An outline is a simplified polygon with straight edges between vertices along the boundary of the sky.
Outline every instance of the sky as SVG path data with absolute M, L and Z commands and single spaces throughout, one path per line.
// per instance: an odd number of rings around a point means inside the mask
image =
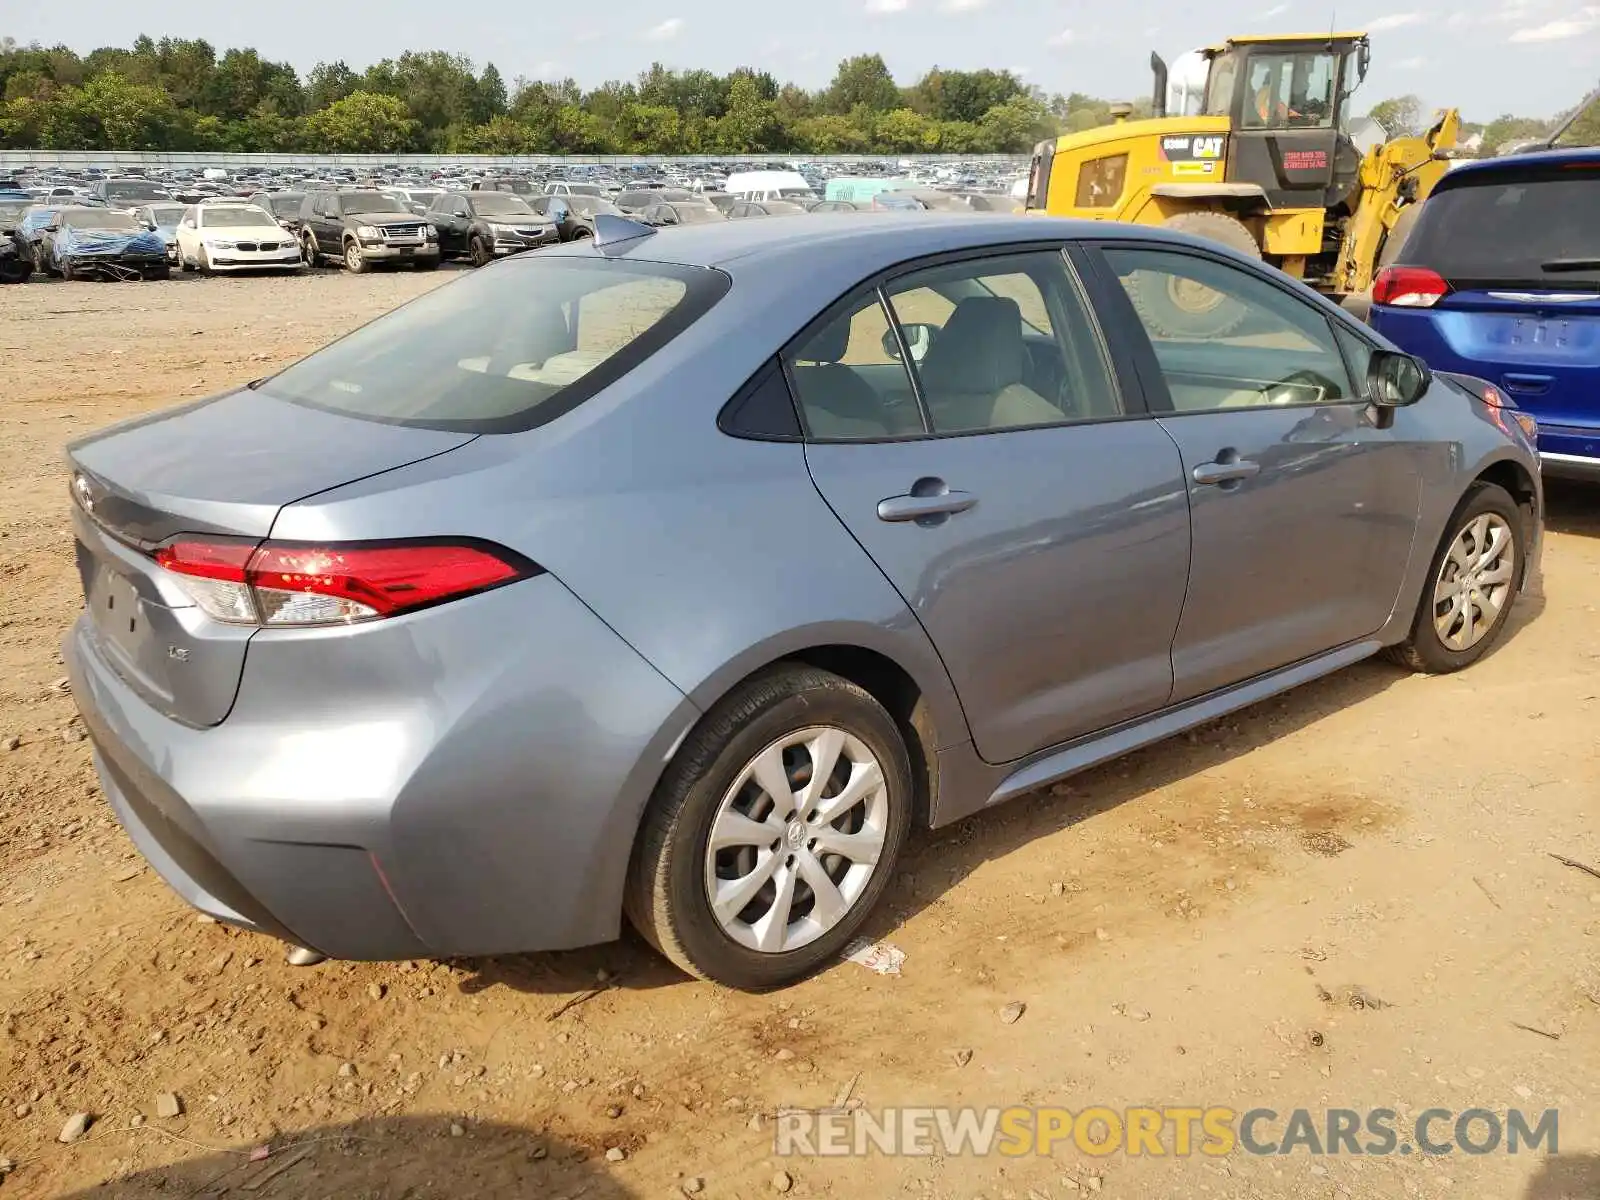
M 586 88 L 612 78 L 631 79 L 656 60 L 677 68 L 703 67 L 721 72 L 750 64 L 811 88 L 826 86 L 840 60 L 855 53 L 880 52 L 900 83 L 908 84 L 928 68 L 1009 68 L 1048 93 L 1077 91 L 1113 100 L 1149 94 L 1149 51 L 1168 58 L 1232 35 L 1352 28 L 1371 32 L 1374 65 L 1355 103 L 1358 112 L 1389 96 L 1415 93 L 1430 107 L 1455 105 L 1467 120 L 1487 121 L 1504 112 L 1544 117 L 1571 106 L 1600 81 L 1600 0 L 1458 0 L 1430 9 L 1427 0 L 1337 0 L 1314 5 L 1304 0 L 1244 0 L 1204 7 L 1189 0 L 1118 0 L 1110 5 L 1023 0 L 606 0 L 602 3 L 549 5 L 483 0 L 457 10 L 429 0 L 389 0 L 381 5 L 305 0 L 275 0 L 271 5 L 144 6 L 117 0 L 81 0 L 73 5 L 15 4 L 0 29 L 21 42 L 64 43 L 83 53 L 99 45 L 127 45 L 139 34 L 206 38 L 219 49 L 252 45 L 271 60 L 291 62 L 303 74 L 320 60 L 341 58 L 355 70 L 410 49 L 444 49 L 496 64 L 505 79 L 573 77 Z

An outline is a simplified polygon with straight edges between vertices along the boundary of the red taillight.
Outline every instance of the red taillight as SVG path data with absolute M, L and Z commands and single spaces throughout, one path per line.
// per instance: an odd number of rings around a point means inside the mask
M 1398 266 L 1385 268 L 1376 278 L 1373 289 L 1373 302 L 1382 305 L 1425 308 L 1431 307 L 1451 291 L 1450 285 L 1436 272 L 1426 268 Z
M 376 619 L 476 593 L 537 573 L 539 568 L 500 548 L 473 542 L 380 543 L 312 546 L 267 542 L 258 546 L 243 542 L 185 538 L 156 550 L 156 562 L 177 577 L 202 610 L 221 621 L 272 626 L 331 624 Z

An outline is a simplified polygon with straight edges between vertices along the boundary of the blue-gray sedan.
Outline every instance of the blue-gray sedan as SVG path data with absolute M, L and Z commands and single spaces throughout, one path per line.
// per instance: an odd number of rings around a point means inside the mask
M 624 915 L 684 970 L 743 988 L 783 985 L 837 956 L 880 897 L 906 838 L 1385 650 L 1423 672 L 1461 669 L 1491 647 L 1538 562 L 1542 504 L 1533 423 L 1494 388 L 1429 371 L 1294 281 L 1219 247 L 1149 229 L 1036 218 L 842 215 L 662 230 L 602 216 L 596 238 L 513 259 L 440 288 L 281 372 L 232 393 L 111 428 L 70 447 L 76 546 L 87 606 L 65 643 L 70 673 L 110 803 L 140 849 L 186 901 L 226 922 L 278 936 L 312 954 L 361 959 L 488 954 L 579 946 L 615 938 Z

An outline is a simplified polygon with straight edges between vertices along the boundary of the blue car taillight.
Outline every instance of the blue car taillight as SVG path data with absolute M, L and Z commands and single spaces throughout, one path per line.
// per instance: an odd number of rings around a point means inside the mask
M 1434 270 L 1418 267 L 1398 266 L 1385 268 L 1375 279 L 1373 289 L 1373 303 L 1390 306 L 1428 308 L 1434 305 L 1452 290 L 1447 281 Z

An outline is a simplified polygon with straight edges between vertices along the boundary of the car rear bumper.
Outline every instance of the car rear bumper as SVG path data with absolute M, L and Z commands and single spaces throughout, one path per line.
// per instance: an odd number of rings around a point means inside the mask
M 1576 426 L 1542 422 L 1539 427 L 1538 446 L 1543 474 L 1553 477 L 1600 480 L 1600 426 Z
M 65 639 L 65 660 L 110 805 L 140 851 L 186 902 L 222 920 L 348 959 L 381 959 L 558 949 L 608 940 L 619 931 L 622 887 L 637 821 L 670 751 L 698 714 L 692 705 L 558 582 L 545 576 L 437 608 L 362 627 L 261 633 L 253 640 L 233 710 L 221 725 L 199 730 L 169 719 L 141 699 L 111 668 L 90 618 L 81 616 Z

